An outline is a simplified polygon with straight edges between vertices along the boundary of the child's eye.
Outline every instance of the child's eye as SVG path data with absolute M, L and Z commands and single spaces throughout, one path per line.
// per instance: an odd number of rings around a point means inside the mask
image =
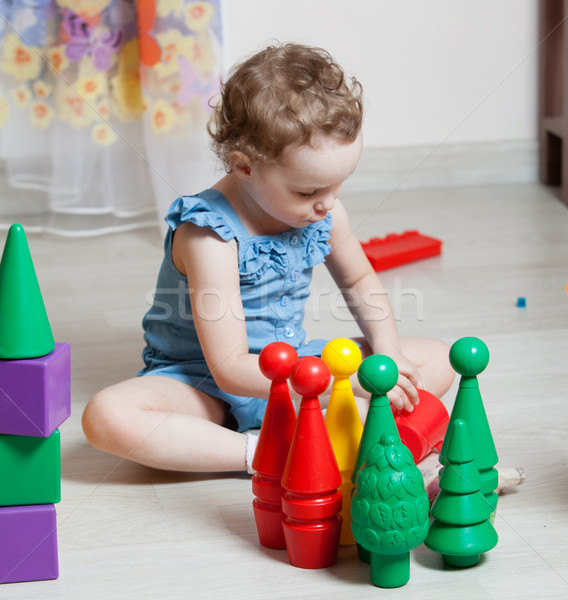
M 305 198 L 309 198 L 315 196 L 316 192 L 317 191 L 314 191 L 309 193 L 303 192 L 299 192 L 300 197 Z

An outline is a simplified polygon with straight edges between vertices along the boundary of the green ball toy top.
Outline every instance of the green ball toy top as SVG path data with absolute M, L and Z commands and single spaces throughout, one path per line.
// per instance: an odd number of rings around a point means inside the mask
M 399 372 L 395 362 L 387 356 L 383 355 L 371 355 L 364 359 L 359 368 L 358 373 L 358 378 L 359 382 L 364 389 L 374 395 L 385 395 L 397 384 Z
M 449 356 L 451 364 L 454 370 L 461 375 L 471 377 L 476 376 L 482 372 L 487 366 L 489 361 L 489 351 L 487 345 L 480 339 L 473 337 L 465 337 L 458 340 L 452 345 Z

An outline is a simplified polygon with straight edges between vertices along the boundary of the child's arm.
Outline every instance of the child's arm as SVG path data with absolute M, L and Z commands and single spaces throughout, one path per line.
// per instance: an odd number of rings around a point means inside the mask
M 411 408 L 409 402 L 415 405 L 418 401 L 417 387 L 423 387 L 420 374 L 416 366 L 403 354 L 391 305 L 386 291 L 366 257 L 356 236 L 352 230 L 344 206 L 338 200 L 332 212 L 333 224 L 330 242 L 332 251 L 326 260 L 326 265 L 344 296 L 348 306 L 370 346 L 373 353 L 387 354 L 396 362 L 400 373 L 398 383 L 389 394 L 389 398 L 399 409 L 404 401 L 404 408 Z
M 258 356 L 249 353 L 244 313 L 240 293 L 237 244 L 235 240 L 225 242 L 209 229 L 186 222 L 175 231 L 172 253 L 175 266 L 187 277 L 194 322 L 205 359 L 215 381 L 222 390 L 236 395 L 268 398 L 270 383 L 261 373 L 258 366 Z

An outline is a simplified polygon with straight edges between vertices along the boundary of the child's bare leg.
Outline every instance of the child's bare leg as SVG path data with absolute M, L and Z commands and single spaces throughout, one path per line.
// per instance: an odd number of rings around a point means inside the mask
M 453 381 L 455 374 L 449 362 L 449 346 L 440 340 L 428 338 L 401 338 L 401 348 L 404 355 L 417 366 L 424 382 L 424 387 L 438 398 L 442 397 L 449 389 Z M 359 411 L 364 422 L 368 409 L 369 395 L 360 385 L 355 374 L 352 378 L 353 389 Z M 355 339 L 361 346 L 363 358 L 369 355 L 371 350 L 366 341 L 362 338 Z
M 449 359 L 450 346 L 440 340 L 428 338 L 401 338 L 401 344 L 403 353 L 417 366 L 425 383 L 425 388 L 437 397 L 440 398 L 447 392 L 452 384 L 455 374 L 451 366 Z
M 246 436 L 224 427 L 229 416 L 228 406 L 223 402 L 174 379 L 161 376 L 144 376 L 126 381 L 102 390 L 91 399 L 83 414 L 83 428 L 88 441 L 96 448 L 151 467 L 168 470 L 200 472 L 241 471 L 246 469 L 245 457 L 247 440 Z

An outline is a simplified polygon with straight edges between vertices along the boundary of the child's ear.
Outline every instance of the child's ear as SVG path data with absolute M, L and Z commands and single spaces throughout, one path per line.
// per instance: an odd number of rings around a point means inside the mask
M 233 151 L 230 156 L 230 160 L 231 172 L 235 173 L 239 178 L 248 180 L 250 179 L 252 168 L 252 162 L 250 158 L 243 153 L 239 151 Z

